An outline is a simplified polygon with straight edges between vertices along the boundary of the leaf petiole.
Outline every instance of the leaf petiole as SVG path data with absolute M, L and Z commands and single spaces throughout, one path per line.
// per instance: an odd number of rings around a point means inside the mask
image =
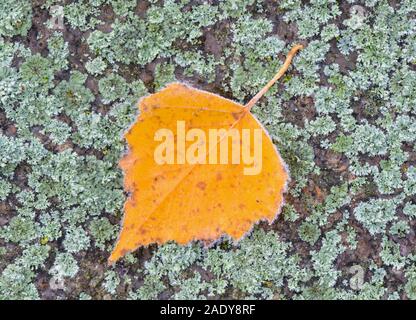
M 293 58 L 298 51 L 304 48 L 305 47 L 301 44 L 296 44 L 289 52 L 283 64 L 283 65 L 273 78 L 244 106 L 244 111 L 249 113 L 251 109 L 258 101 L 270 88 L 274 83 L 282 77 L 289 67 L 291 63 Z

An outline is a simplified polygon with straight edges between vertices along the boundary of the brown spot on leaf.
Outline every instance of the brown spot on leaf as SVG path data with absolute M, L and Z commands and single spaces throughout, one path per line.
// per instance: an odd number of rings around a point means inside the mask
M 202 181 L 201 181 L 197 183 L 197 187 L 202 190 L 205 190 L 206 188 L 206 183 Z

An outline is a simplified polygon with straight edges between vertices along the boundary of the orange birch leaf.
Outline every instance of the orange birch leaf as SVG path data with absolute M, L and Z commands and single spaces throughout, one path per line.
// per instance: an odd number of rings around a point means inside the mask
M 209 245 L 226 234 L 237 241 L 252 229 L 254 223 L 265 220 L 271 223 L 276 217 L 283 203 L 283 196 L 289 177 L 284 163 L 266 131 L 249 111 L 261 97 L 287 70 L 295 53 L 304 47 L 297 44 L 289 53 L 283 66 L 272 80 L 245 106 L 208 92 L 198 90 L 179 83 L 170 84 L 164 89 L 139 101 L 140 116 L 125 135 L 130 151 L 120 161 L 120 166 L 124 172 L 124 189 L 131 194 L 125 202 L 123 226 L 116 245 L 108 260 L 113 263 L 129 252 L 152 243 L 162 244 L 169 241 L 185 244 L 198 239 Z

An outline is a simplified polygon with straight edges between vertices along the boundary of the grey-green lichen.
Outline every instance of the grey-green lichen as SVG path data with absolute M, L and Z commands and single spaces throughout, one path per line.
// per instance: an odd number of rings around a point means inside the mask
M 24 0 L 20 1 L 6 0 L 1 2 L 0 7 L 0 36 L 10 37 L 17 35 L 26 36 L 32 24 L 31 18 L 32 10 L 30 1 Z
M 416 299 L 416 114 L 416 4 L 414 0 L 388 1 L 283 0 L 279 2 L 254 0 L 194 1 L 186 0 L 142 1 L 128 0 L 54 1 L 5 1 L 0 6 L 0 299 L 196 299 L 219 298 L 304 299 Z M 173 81 L 181 81 L 244 103 L 274 75 L 289 48 L 299 40 L 306 44 L 281 82 L 273 87 L 253 110 L 287 163 L 291 179 L 281 216 L 270 226 L 261 224 L 237 244 L 225 236 L 209 249 L 196 242 L 183 246 L 172 243 L 140 249 L 128 255 L 115 266 L 107 266 L 106 260 L 116 240 L 123 214 L 124 191 L 118 161 L 127 149 L 122 136 L 137 116 L 137 100 Z M 64 23 L 60 27 L 53 19 Z

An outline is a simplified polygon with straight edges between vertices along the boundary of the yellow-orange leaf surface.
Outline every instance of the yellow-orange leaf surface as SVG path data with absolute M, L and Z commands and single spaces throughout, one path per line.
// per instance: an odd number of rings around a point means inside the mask
M 288 175 L 285 165 L 266 131 L 250 112 L 250 108 L 213 94 L 195 89 L 179 83 L 173 83 L 157 93 L 143 98 L 139 103 L 140 115 L 135 123 L 125 135 L 130 152 L 121 159 L 120 166 L 124 172 L 124 187 L 130 194 L 125 204 L 123 226 L 116 245 L 109 259 L 109 263 L 113 263 L 123 256 L 139 247 L 154 243 L 161 244 L 171 240 L 183 245 L 193 240 L 200 240 L 208 245 L 226 234 L 237 240 L 250 231 L 254 223 L 264 219 L 271 223 L 276 217 L 283 202 L 283 195 L 288 179 Z M 184 123 L 187 131 L 193 128 L 202 129 L 208 139 L 210 129 L 224 129 L 225 133 L 232 129 L 236 129 L 242 134 L 242 129 L 250 129 L 251 146 L 249 151 L 253 152 L 254 138 L 252 129 L 261 129 L 262 154 L 261 169 L 257 175 L 244 174 L 245 163 L 235 164 L 230 162 L 223 164 L 195 164 L 189 163 L 157 164 L 154 157 L 154 151 L 161 142 L 155 140 L 155 133 L 162 128 L 171 130 L 175 135 L 175 158 L 178 150 L 178 121 Z M 214 151 L 219 151 L 219 145 L 223 138 L 218 139 L 215 148 L 207 148 L 206 160 Z M 228 148 L 231 156 L 233 143 L 229 143 Z M 194 142 L 186 141 L 186 149 Z

